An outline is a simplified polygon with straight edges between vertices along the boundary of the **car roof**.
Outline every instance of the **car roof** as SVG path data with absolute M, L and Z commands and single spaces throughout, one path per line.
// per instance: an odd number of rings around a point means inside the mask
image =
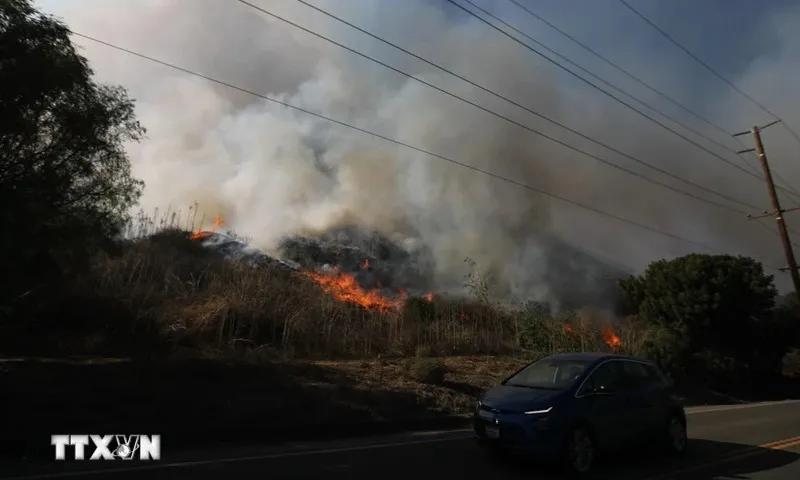
M 617 354 L 612 354 L 600 352 L 575 352 L 571 353 L 564 353 L 547 356 L 546 359 L 589 361 L 593 362 L 602 360 L 613 359 L 619 359 L 639 361 L 650 363 L 645 360 L 632 356 Z

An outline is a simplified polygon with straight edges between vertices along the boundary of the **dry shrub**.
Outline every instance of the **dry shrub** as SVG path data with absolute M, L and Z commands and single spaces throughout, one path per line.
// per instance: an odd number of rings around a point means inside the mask
M 125 243 L 117 254 L 100 253 L 93 261 L 91 271 L 79 279 L 71 290 L 70 317 L 78 318 L 83 327 L 70 329 L 91 337 L 93 346 L 106 337 L 147 348 L 181 349 L 186 348 L 208 351 L 268 352 L 273 355 L 313 358 L 392 356 L 434 356 L 506 353 L 523 350 L 542 354 L 567 351 L 609 350 L 602 339 L 602 326 L 612 320 L 587 312 L 551 315 L 538 308 L 507 309 L 486 300 L 486 283 L 480 283 L 480 299 L 438 297 L 432 300 L 414 297 L 408 299 L 399 311 L 376 312 L 336 300 L 305 275 L 277 266 L 256 267 L 223 259 L 189 238 L 186 231 L 168 229 L 137 241 Z M 633 347 L 640 341 L 638 329 L 616 326 L 624 345 Z M 573 331 L 565 331 L 568 323 Z
M 794 349 L 785 356 L 783 363 L 783 368 L 782 373 L 787 376 L 793 378 L 800 378 L 800 349 Z
M 432 358 L 420 358 L 415 360 L 411 366 L 410 373 L 413 379 L 421 383 L 436 385 L 443 385 L 448 369 L 444 363 L 439 360 Z

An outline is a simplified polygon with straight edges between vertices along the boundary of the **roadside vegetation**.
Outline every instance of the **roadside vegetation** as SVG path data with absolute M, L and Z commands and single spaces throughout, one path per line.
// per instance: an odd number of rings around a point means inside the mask
M 620 282 L 630 315 L 621 317 L 589 308 L 553 314 L 544 305 L 531 303 L 513 308 L 492 302 L 486 295 L 487 285 L 476 271 L 466 279 L 469 297 L 411 297 L 397 303 L 395 308 L 370 308 L 357 303 L 357 296 L 369 294 L 348 282 L 341 283 L 351 301 L 343 301 L 310 274 L 274 266 L 254 267 L 222 258 L 189 238 L 191 232 L 168 229 L 136 241 L 118 242 L 113 251 L 100 251 L 91 256 L 84 269 L 44 297 L 33 293 L 12 304 L 15 314 L 4 323 L 7 353 L 30 354 L 163 355 L 176 353 L 249 360 L 415 358 L 479 355 L 523 355 L 534 357 L 565 351 L 604 351 L 644 356 L 657 362 L 677 380 L 694 380 L 720 388 L 734 388 L 737 384 L 767 382 L 784 368 L 791 349 L 797 345 L 797 318 L 794 304 L 777 306 L 772 280 L 752 258 L 696 255 L 652 263 L 643 275 Z
M 541 304 L 501 305 L 489 298 L 490 282 L 475 265 L 465 281 L 469 297 L 411 297 L 390 308 L 373 308 L 339 298 L 315 276 L 274 266 L 253 267 L 222 259 L 190 238 L 193 233 L 172 219 L 155 232 L 134 241 L 122 239 L 144 185 L 133 177 L 124 145 L 144 139 L 145 130 L 135 119 L 133 102 L 122 88 L 95 83 L 87 61 L 76 53 L 66 26 L 37 12 L 28 0 L 8 0 L 0 4 L 0 137 L 0 216 L 5 232 L 0 238 L 0 342 L 0 390 L 12 393 L 1 403 L 9 436 L 30 429 L 32 417 L 47 431 L 57 425 L 87 432 L 86 424 L 125 432 L 123 421 L 187 434 L 201 417 L 205 428 L 221 425 L 242 430 L 265 426 L 252 420 L 275 408 L 300 414 L 311 424 L 327 419 L 398 420 L 468 413 L 478 392 L 529 361 L 551 353 L 571 351 L 608 351 L 648 357 L 659 364 L 681 385 L 735 393 L 773 390 L 798 369 L 800 306 L 793 296 L 779 299 L 771 276 L 753 258 L 693 254 L 652 263 L 642 275 L 619 282 L 627 304 L 627 316 L 590 309 L 554 313 Z

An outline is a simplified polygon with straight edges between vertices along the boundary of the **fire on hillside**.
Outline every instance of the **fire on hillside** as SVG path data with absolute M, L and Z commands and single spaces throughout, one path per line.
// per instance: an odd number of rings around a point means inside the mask
M 610 326 L 606 326 L 601 332 L 600 335 L 604 342 L 615 352 L 619 351 L 622 346 L 622 341 Z M 567 323 L 564 326 L 564 332 L 572 336 L 576 337 L 579 335 L 575 328 L 571 324 Z
M 200 227 L 198 230 L 191 234 L 190 238 L 194 240 L 202 240 L 211 237 L 224 223 L 221 217 L 217 216 L 214 221 L 214 223 L 210 230 L 204 230 Z
M 305 237 L 286 238 L 281 246 L 280 258 L 273 258 L 219 232 L 224 222 L 221 217 L 216 217 L 213 226 L 207 230 L 199 229 L 190 235 L 191 239 L 203 242 L 206 247 L 213 248 L 229 258 L 245 259 L 257 264 L 279 262 L 296 270 L 302 275 L 314 281 L 328 294 L 340 301 L 358 305 L 366 310 L 383 313 L 398 312 L 408 297 L 407 289 L 412 289 L 431 303 L 435 295 L 430 292 L 424 294 L 423 283 L 408 270 L 408 255 L 385 238 L 371 238 L 365 242 L 362 234 L 351 229 L 332 233 L 331 237 L 321 240 Z M 379 250 L 379 252 L 365 252 L 365 250 Z
M 387 312 L 400 309 L 407 298 L 407 295 L 403 289 L 395 300 L 383 295 L 377 289 L 368 290 L 359 285 L 354 275 L 338 271 L 335 267 L 332 273 L 328 274 L 312 272 L 303 272 L 304 275 L 318 283 L 324 291 L 340 301 L 357 304 L 366 309 Z
M 277 258 L 267 255 L 232 237 L 218 232 L 224 221 L 218 216 L 209 230 L 198 230 L 190 235 L 191 239 L 203 242 L 205 246 L 216 249 L 226 257 L 249 261 L 254 264 L 276 264 L 294 270 L 317 283 L 323 291 L 340 301 L 360 306 L 366 310 L 386 314 L 399 313 L 411 293 L 424 301 L 433 302 L 437 298 L 431 290 L 430 273 L 433 266 L 426 259 L 425 252 L 410 252 L 387 238 L 350 226 L 327 232 L 317 238 L 299 236 L 283 239 Z M 602 339 L 612 350 L 617 351 L 622 347 L 622 342 L 611 327 L 607 325 L 601 332 Z M 565 333 L 575 336 L 579 335 L 571 324 L 564 324 Z M 465 321 L 467 314 L 460 310 L 460 318 Z

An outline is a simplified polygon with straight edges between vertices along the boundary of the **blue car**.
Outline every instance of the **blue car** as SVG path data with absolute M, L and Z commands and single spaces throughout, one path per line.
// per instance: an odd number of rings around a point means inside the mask
M 672 453 L 683 453 L 687 445 L 686 415 L 680 398 L 676 396 L 671 383 L 653 363 L 633 357 L 598 353 L 573 353 L 550 356 L 529 364 L 483 394 L 477 403 L 474 415 L 474 430 L 478 444 L 494 452 L 506 452 L 548 459 L 558 459 L 570 473 L 587 474 L 600 453 L 619 451 L 656 440 Z

